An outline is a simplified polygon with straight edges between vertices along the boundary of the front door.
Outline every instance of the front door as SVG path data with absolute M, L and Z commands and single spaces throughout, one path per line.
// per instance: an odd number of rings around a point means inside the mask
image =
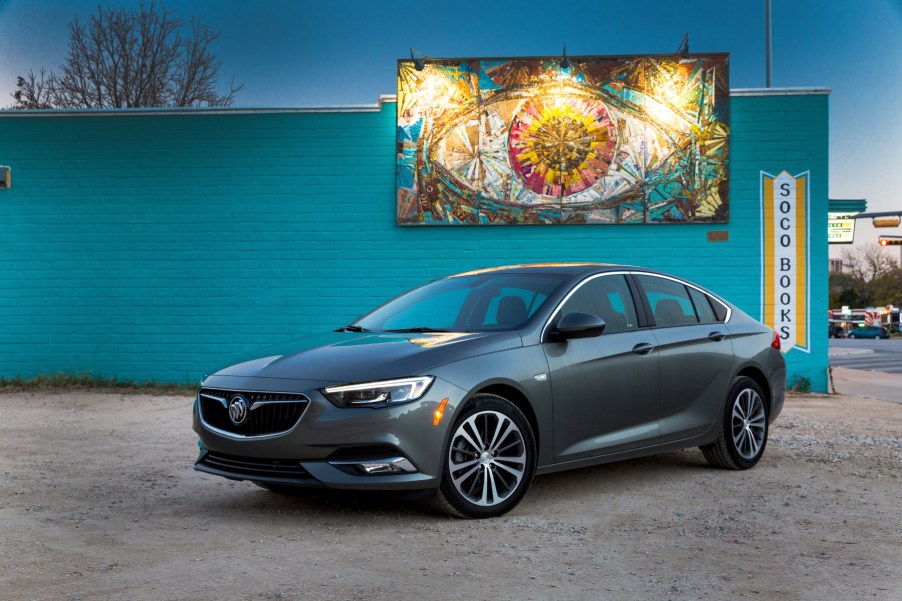
M 654 444 L 658 438 L 656 411 L 660 402 L 660 361 L 654 336 L 649 328 L 640 328 L 635 306 L 624 274 L 604 274 L 585 280 L 565 302 L 554 321 L 571 312 L 594 314 L 606 321 L 605 331 L 598 337 L 543 343 L 549 366 L 553 397 L 555 454 L 557 462 L 575 460 Z

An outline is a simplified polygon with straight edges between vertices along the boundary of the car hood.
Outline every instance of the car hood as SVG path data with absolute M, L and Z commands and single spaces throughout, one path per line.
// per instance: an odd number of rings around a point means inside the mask
M 218 371 L 213 376 L 230 376 L 305 380 L 340 383 L 352 383 L 422 374 L 431 368 L 460 359 L 522 346 L 522 340 L 517 332 L 459 333 L 376 333 L 335 332 L 297 340 L 260 351 L 255 356 Z

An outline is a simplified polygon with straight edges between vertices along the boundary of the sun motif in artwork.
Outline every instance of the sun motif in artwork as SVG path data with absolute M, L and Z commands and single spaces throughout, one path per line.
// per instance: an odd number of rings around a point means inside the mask
M 613 158 L 617 139 L 615 126 L 605 106 L 600 101 L 577 98 L 536 98 L 525 101 L 512 123 L 509 136 L 509 156 L 512 167 L 526 187 L 539 194 L 557 197 L 566 197 L 588 188 L 607 173 Z

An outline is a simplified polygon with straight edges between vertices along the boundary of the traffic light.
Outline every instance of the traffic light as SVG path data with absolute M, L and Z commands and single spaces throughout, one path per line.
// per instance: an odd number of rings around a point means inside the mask
M 881 236 L 878 242 L 881 247 L 891 246 L 902 245 L 902 237 L 890 236 Z
M 895 216 L 878 218 L 873 218 L 872 223 L 875 228 L 891 228 L 898 227 L 902 223 L 902 219 L 899 215 Z

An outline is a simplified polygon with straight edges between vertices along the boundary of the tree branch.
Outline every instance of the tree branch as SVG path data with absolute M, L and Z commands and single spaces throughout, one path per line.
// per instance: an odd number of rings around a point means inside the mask
M 186 24 L 156 0 L 146 4 L 142 3 L 135 9 L 98 6 L 85 25 L 76 17 L 70 24 L 68 54 L 57 75 L 51 72 L 46 78 L 43 68 L 39 80 L 31 71 L 28 78 L 19 78 L 13 108 L 104 108 L 170 106 L 230 106 L 244 85 L 236 85 L 233 77 L 227 94 L 219 94 L 216 89 L 221 65 L 211 48 L 220 35 L 192 18 L 186 38 L 180 33 Z

